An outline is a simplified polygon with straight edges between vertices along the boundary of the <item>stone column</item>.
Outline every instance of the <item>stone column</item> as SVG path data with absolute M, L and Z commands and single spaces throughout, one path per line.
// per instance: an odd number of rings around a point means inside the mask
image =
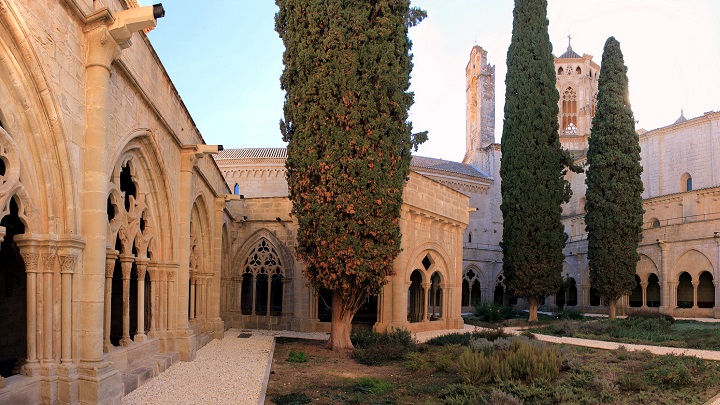
M 429 320 L 429 309 L 430 283 L 428 282 L 424 282 L 426 283 L 422 283 L 422 287 L 424 294 L 424 296 L 422 300 L 417 300 L 424 302 L 421 304 L 423 307 L 423 315 L 422 322 L 428 322 Z
M 43 309 L 43 356 L 42 363 L 44 368 L 54 368 L 53 343 L 53 301 L 54 279 L 54 274 L 56 258 L 56 248 L 51 241 L 51 245 L 44 247 L 45 252 L 41 253 L 43 262 L 43 280 L 44 290 L 40 292 Z
M 640 283 L 642 290 L 642 303 L 641 308 L 647 308 L 647 287 L 649 284 L 649 282 L 645 281 L 644 281 Z
M 27 280 L 26 313 L 27 333 L 27 360 L 22 370 L 22 374 L 28 376 L 39 376 L 40 366 L 37 352 L 38 340 L 37 342 L 38 320 L 36 303 L 37 299 L 37 283 L 40 255 L 37 241 L 32 238 L 38 235 L 23 234 L 14 236 L 14 240 L 24 261 Z
M 168 302 L 170 298 L 168 278 L 168 271 L 167 267 L 159 269 L 160 286 L 160 290 L 157 295 L 159 303 L 158 320 L 158 328 L 163 334 L 168 331 Z
M 178 320 L 181 319 L 177 317 L 178 303 L 177 291 L 178 287 L 177 278 L 178 278 L 177 269 L 175 266 L 170 266 L 166 268 L 166 275 L 168 284 L 167 288 L 168 292 L 168 298 L 166 310 L 167 314 L 166 320 L 167 324 L 167 329 L 175 331 L 174 330 L 178 329 Z M 181 311 L 183 314 L 188 315 L 184 307 Z
M 699 284 L 699 280 L 692 280 L 693 292 L 693 309 L 694 309 L 698 308 L 697 299 L 698 298 L 697 289 Z
M 145 275 L 148 267 L 149 259 L 140 257 L 136 259 L 137 285 L 138 302 L 137 309 L 137 331 L 133 339 L 136 342 L 141 342 L 146 340 L 145 329 Z
M 150 318 L 150 329 L 147 335 L 151 338 L 157 337 L 157 331 L 159 328 L 158 322 L 159 318 L 158 313 L 158 300 L 160 285 L 160 275 L 156 262 L 152 262 L 148 264 L 147 270 L 150 276 L 151 288 Z
M 80 296 L 80 312 L 82 316 L 79 333 L 79 403 L 109 403 L 119 401 L 122 396 L 122 380 L 114 366 L 104 359 L 103 349 L 104 289 L 106 260 L 107 226 L 107 200 L 109 192 L 108 130 L 111 64 L 120 56 L 120 49 L 101 20 L 100 24 L 85 31 L 87 40 L 86 51 L 84 108 L 84 141 L 81 158 L 82 164 L 82 195 L 81 234 L 87 237 L 83 255 L 83 269 Z
M 64 251 L 59 252 L 61 282 L 61 364 L 58 368 L 58 399 L 61 404 L 73 404 L 78 402 L 77 375 L 77 368 L 72 358 L 72 292 L 73 277 L 76 271 L 77 261 L 78 255 Z
M 135 259 L 133 255 L 124 253 L 119 256 L 121 265 L 122 275 L 122 286 L 123 290 L 122 303 L 122 337 L 120 341 L 120 346 L 128 347 L 131 342 L 129 329 L 130 327 L 130 321 L 129 314 L 130 310 L 129 303 L 129 294 L 132 265 Z
M 674 294 L 672 291 L 672 286 L 673 282 L 671 279 L 669 272 L 670 270 L 667 262 L 669 261 L 668 251 L 669 247 L 663 240 L 657 240 L 658 247 L 660 248 L 661 276 L 661 301 L 660 312 L 670 314 L 668 315 L 673 315 L 674 309 L 678 304 L 671 298 Z
M 189 319 L 194 320 L 196 316 L 195 312 L 196 308 L 196 287 L 197 279 L 195 275 L 191 272 L 190 279 L 190 287 L 189 310 Z
M 256 310 L 255 304 L 257 300 L 256 301 L 256 296 L 255 296 L 257 292 L 256 278 L 255 274 L 253 274 L 251 280 L 251 291 L 249 295 L 251 299 L 251 308 L 250 306 L 251 312 L 250 310 L 251 315 L 257 315 Z
M 113 346 L 110 340 L 111 320 L 112 285 L 112 281 L 116 260 L 118 257 L 118 250 L 107 250 L 106 257 L 104 299 L 104 330 L 103 349 L 107 354 Z
M 267 310 L 266 315 L 268 318 L 271 314 L 271 302 L 272 282 L 272 274 L 268 273 L 267 297 L 267 301 L 266 308 Z M 269 319 L 268 322 L 270 322 Z

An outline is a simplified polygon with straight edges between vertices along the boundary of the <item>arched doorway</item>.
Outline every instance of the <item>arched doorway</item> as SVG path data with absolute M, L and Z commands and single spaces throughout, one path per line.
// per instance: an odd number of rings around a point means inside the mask
M 661 304 L 661 291 L 659 283 L 659 279 L 657 275 L 653 273 L 649 275 L 648 280 L 648 284 L 646 288 L 646 305 L 649 307 L 659 307 Z
M 422 285 L 423 277 L 421 272 L 416 269 L 411 274 L 410 280 L 411 284 L 408 291 L 408 313 L 407 317 L 408 321 L 412 323 L 422 321 L 424 318 L 425 292 Z
M 431 277 L 431 282 L 430 289 L 428 314 L 431 321 L 440 319 L 442 316 L 442 298 L 442 289 L 440 285 L 441 281 L 440 272 L 435 272 Z
M 677 308 L 692 308 L 694 303 L 694 289 L 692 283 L 692 276 L 688 272 L 684 272 L 680 274 L 677 289 Z
M 713 278 L 711 272 L 705 271 L 700 274 L 699 278 L 699 282 L 697 288 L 697 304 L 699 308 L 713 308 L 715 305 L 715 287 L 713 282 Z
M 5 227 L 5 235 L 0 247 L 0 312 L 2 316 L 0 320 L 0 376 L 7 377 L 20 373 L 20 366 L 27 356 L 27 329 L 26 312 L 27 282 L 24 262 L 14 241 L 14 236 L 25 233 L 25 227 L 18 215 L 19 211 L 17 201 L 13 197 L 10 201 L 9 214 L 0 219 L 0 226 Z

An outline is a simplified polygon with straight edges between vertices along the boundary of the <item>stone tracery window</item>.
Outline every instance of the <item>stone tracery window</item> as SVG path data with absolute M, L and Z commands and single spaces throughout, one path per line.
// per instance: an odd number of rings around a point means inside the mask
M 277 252 L 267 239 L 263 238 L 248 255 L 243 266 L 242 287 L 242 314 L 249 314 L 277 316 L 282 315 L 282 305 L 284 269 Z
M 577 134 L 577 117 L 578 113 L 577 104 L 577 92 L 571 87 L 567 87 L 563 92 L 562 97 L 562 101 L 560 113 L 561 117 L 561 131 L 567 135 L 573 135 Z

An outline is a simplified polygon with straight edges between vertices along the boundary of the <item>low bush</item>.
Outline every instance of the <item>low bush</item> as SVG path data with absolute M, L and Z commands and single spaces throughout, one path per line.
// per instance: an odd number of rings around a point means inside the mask
M 404 366 L 410 370 L 416 372 L 424 370 L 429 367 L 427 356 L 426 354 L 417 352 L 412 352 L 406 354 Z
M 582 320 L 586 318 L 581 311 L 577 309 L 573 308 L 567 308 L 567 307 L 559 311 L 554 313 L 554 316 L 558 319 L 566 320 L 564 319 L 573 320 Z
M 308 361 L 309 359 L 307 354 L 303 351 L 296 352 L 294 351 L 290 351 L 288 357 L 286 361 L 290 362 L 299 363 L 303 363 Z
M 458 373 L 466 384 L 477 385 L 491 381 L 493 377 L 492 370 L 492 356 L 488 356 L 481 352 L 476 352 L 468 348 L 458 359 Z
M 472 385 L 462 384 L 450 384 L 443 389 L 440 393 L 440 398 L 443 399 L 443 403 L 449 405 L 474 405 L 488 403 L 485 401 L 486 393 L 481 389 Z
M 635 310 L 629 313 L 628 318 L 662 318 L 668 321 L 672 324 L 675 324 L 675 319 L 671 315 L 653 311 L 645 310 Z
M 659 356 L 654 358 L 645 365 L 645 376 L 653 383 L 660 386 L 664 385 L 683 386 L 692 385 L 692 376 L 690 371 L 684 361 L 686 359 L 680 356 L 669 355 Z
M 312 402 L 311 399 L 302 393 L 292 393 L 285 395 L 279 396 L 272 398 L 272 403 L 279 405 L 303 405 Z
M 353 387 L 355 391 L 370 394 L 383 394 L 389 392 L 393 390 L 394 386 L 393 384 L 387 381 L 372 377 L 365 377 L 357 379 Z
M 478 319 L 487 322 L 498 322 L 509 319 L 516 317 L 514 307 L 498 305 L 491 302 L 484 302 L 475 304 L 475 313 Z
M 381 333 L 369 331 L 361 331 L 351 334 L 351 340 L 355 348 L 353 352 L 353 356 L 358 363 L 369 365 L 378 365 L 400 360 L 404 359 L 405 354 L 415 349 L 416 343 L 410 332 L 405 329 L 392 329 L 388 331 Z
M 462 333 L 458 332 L 454 332 L 429 339 L 426 343 L 430 345 L 439 346 L 457 345 L 468 346 L 473 334 L 469 332 Z

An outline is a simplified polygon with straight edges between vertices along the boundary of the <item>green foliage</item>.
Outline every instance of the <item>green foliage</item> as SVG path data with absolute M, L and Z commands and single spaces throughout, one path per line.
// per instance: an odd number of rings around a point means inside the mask
M 561 222 L 562 204 L 570 200 L 571 191 L 564 177 L 567 167 L 578 170 L 572 163 L 570 155 L 561 148 L 558 132 L 558 94 L 551 46 L 548 35 L 547 0 L 516 0 L 513 15 L 513 27 L 511 43 L 507 55 L 506 96 L 501 146 L 502 156 L 500 168 L 503 222 L 503 272 L 509 292 L 516 296 L 528 298 L 531 305 L 531 316 L 540 299 L 555 293 L 562 284 L 561 270 L 564 257 L 562 251 L 567 237 Z
M 646 377 L 654 384 L 658 385 L 687 386 L 693 383 L 692 375 L 686 364 L 683 357 L 671 355 L 666 355 L 653 358 L 646 366 L 645 371 Z
M 565 319 L 574 320 L 581 320 L 585 319 L 583 312 L 577 309 L 571 308 L 565 308 L 558 312 L 554 313 L 554 316 L 558 319 L 567 320 Z
M 351 336 L 351 340 L 355 348 L 353 352 L 353 356 L 358 363 L 369 365 L 379 365 L 404 359 L 406 354 L 415 348 L 416 342 L 407 329 L 392 329 L 382 333 L 370 331 L 362 331 L 354 332 Z
M 364 377 L 356 380 L 354 387 L 355 390 L 361 392 L 371 394 L 383 394 L 392 391 L 395 386 L 391 383 L 381 379 L 370 377 Z
M 497 322 L 514 318 L 515 316 L 515 311 L 513 307 L 509 306 L 498 305 L 493 302 L 486 302 L 474 303 L 476 317 L 482 321 L 489 322 Z
M 279 10 L 275 17 L 275 27 L 285 46 L 281 87 L 286 93 L 280 130 L 284 141 L 288 142 L 286 163 L 289 192 L 298 226 L 296 252 L 305 265 L 305 275 L 315 288 L 323 287 L 333 292 L 342 319 L 349 321 L 368 294 L 377 293 L 393 272 L 393 261 L 400 251 L 401 237 L 399 223 L 402 194 L 411 159 L 411 151 L 425 138 L 425 134 L 413 135 L 407 112 L 413 102 L 413 93 L 408 91 L 412 64 L 408 28 L 418 23 L 426 15 L 422 10 L 411 8 L 409 0 L 382 0 L 371 2 L 349 2 L 318 0 L 276 0 Z
M 486 403 L 485 400 L 486 394 L 481 388 L 466 384 L 450 384 L 441 391 L 440 396 L 444 401 L 443 403 L 447 405 L 474 405 Z
M 645 310 L 636 310 L 631 312 L 628 316 L 630 318 L 662 318 L 673 324 L 675 323 L 675 318 L 671 315 L 653 311 Z
M 302 405 L 307 404 L 313 401 L 303 393 L 296 392 L 290 394 L 278 396 L 272 398 L 272 403 L 279 405 Z
M 405 357 L 405 367 L 415 372 L 422 371 L 428 369 L 429 367 L 428 359 L 426 354 L 418 352 L 410 352 Z
M 472 333 L 468 332 L 462 333 L 454 332 L 429 339 L 426 343 L 430 345 L 440 346 L 455 345 L 460 345 L 467 346 L 472 338 Z
M 308 361 L 309 359 L 307 354 L 303 351 L 296 352 L 294 351 L 290 351 L 288 357 L 286 361 L 290 362 L 299 363 L 303 363 Z
M 630 293 L 635 285 L 635 272 L 639 258 L 637 248 L 642 236 L 642 223 L 643 219 L 642 196 L 643 188 L 641 174 L 639 137 L 634 128 L 635 123 L 629 99 L 627 72 L 619 43 L 614 37 L 609 37 L 605 44 L 598 86 L 597 110 L 592 122 L 592 127 L 587 158 L 588 167 L 586 181 L 587 186 L 585 209 L 587 213 L 585 219 L 588 236 L 588 257 L 592 284 L 603 298 L 614 302 L 622 296 Z
M 492 356 L 488 356 L 481 352 L 476 352 L 468 349 L 458 358 L 458 373 L 466 384 L 477 385 L 487 383 L 491 381 L 493 377 L 492 370 Z

